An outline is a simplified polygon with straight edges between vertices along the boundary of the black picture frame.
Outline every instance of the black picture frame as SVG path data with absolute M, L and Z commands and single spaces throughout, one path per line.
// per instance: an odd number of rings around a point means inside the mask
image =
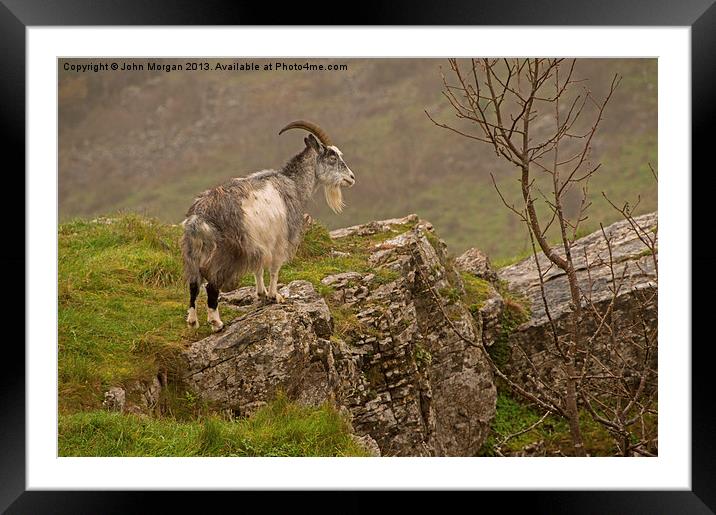
M 301 2 L 276 8 L 274 4 L 219 1 L 62 0 L 0 0 L 0 112 L 6 136 L 0 140 L 1 154 L 4 162 L 3 187 L 13 193 L 3 200 L 5 209 L 24 213 L 25 181 L 19 170 L 25 170 L 25 29 L 32 26 L 111 25 L 279 25 L 300 23 L 310 25 L 452 25 L 691 26 L 692 111 L 692 169 L 701 171 L 692 175 L 692 236 L 710 234 L 710 216 L 698 216 L 696 208 L 709 205 L 713 167 L 712 154 L 716 100 L 712 92 L 716 70 L 716 7 L 713 0 L 650 1 L 600 0 L 556 0 L 549 2 L 514 0 L 510 3 L 457 1 L 422 3 L 400 1 L 387 4 L 363 1 L 358 9 L 339 12 L 334 5 Z M 716 435 L 711 364 L 708 353 L 712 339 L 693 335 L 692 342 L 669 342 L 682 345 L 692 344 L 692 491 L 480 492 L 481 501 L 502 501 L 509 495 L 509 506 L 537 512 L 562 513 L 709 513 L 716 511 Z M 204 494 L 189 492 L 126 492 L 26 491 L 25 440 L 25 356 L 23 347 L 8 335 L 5 339 L 4 367 L 0 377 L 0 509 L 13 513 L 126 513 L 145 506 L 149 498 L 158 499 L 166 512 L 173 503 L 185 509 L 205 505 Z M 16 271 L 5 275 L 5 296 L 14 313 L 25 294 L 19 271 L 25 267 L 25 226 L 4 223 L 5 241 L 16 242 L 0 253 L 3 269 Z M 708 293 L 714 285 L 713 274 L 708 273 L 716 259 L 707 245 L 692 246 L 692 272 L 700 269 L 699 290 Z M 356 511 L 374 506 L 373 493 L 351 493 L 351 502 L 333 500 L 325 493 L 320 505 L 340 511 Z M 710 302 L 699 302 L 692 289 L 692 321 L 709 320 Z M 240 495 L 242 505 L 251 506 L 254 492 L 217 493 L 220 503 Z M 417 493 L 404 502 L 403 509 L 425 502 Z M 5 324 L 24 328 L 12 314 Z M 693 188 L 693 180 L 699 177 L 699 188 Z M 32 310 L 32 299 L 22 305 Z

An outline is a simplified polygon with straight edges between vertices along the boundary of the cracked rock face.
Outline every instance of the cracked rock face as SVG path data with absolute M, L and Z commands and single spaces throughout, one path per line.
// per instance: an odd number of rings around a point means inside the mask
M 498 278 L 490 263 L 489 258 L 480 250 L 476 248 L 471 248 L 455 259 L 454 265 L 457 270 L 474 276 L 490 283 L 489 292 L 474 316 L 482 328 L 482 341 L 486 348 L 492 346 L 502 331 L 501 319 L 505 306 L 504 300 L 497 288 Z
M 240 417 L 249 415 L 275 397 L 278 390 L 282 390 L 291 398 L 310 405 L 317 405 L 330 398 L 335 391 L 336 369 L 333 362 L 334 346 L 329 340 L 332 329 L 332 319 L 325 301 L 319 297 L 312 285 L 305 281 L 295 281 L 279 291 L 287 299 L 283 305 L 255 305 L 249 313 L 236 319 L 222 332 L 193 343 L 183 354 L 186 360 L 185 381 L 212 406 L 230 410 Z M 239 305 L 246 305 L 246 300 L 251 298 L 253 288 L 243 288 L 225 298 L 229 301 L 235 300 Z
M 600 313 L 604 313 L 612 299 L 612 289 L 618 285 L 618 295 L 614 304 L 613 314 L 616 337 L 615 344 L 610 344 L 608 331 L 600 331 L 589 349 L 594 355 L 607 359 L 615 352 L 632 360 L 643 359 L 638 350 L 624 342 L 639 338 L 638 332 L 645 328 L 655 332 L 657 325 L 657 279 L 655 259 L 626 219 L 604 228 L 611 242 L 611 260 L 614 265 L 614 279 L 611 272 L 609 249 L 600 230 L 576 241 L 572 251 L 580 287 L 584 296 L 590 296 Z M 553 334 L 542 297 L 538 272 L 532 257 L 498 271 L 499 278 L 507 282 L 510 290 L 526 297 L 531 305 L 531 318 L 509 337 L 512 353 L 510 366 L 515 378 L 525 386 L 534 387 L 535 368 L 539 370 L 539 377 L 548 384 L 554 384 L 562 374 L 558 357 L 547 342 L 552 340 Z M 550 267 L 547 258 L 540 254 L 539 260 L 542 270 L 546 270 L 544 281 L 544 292 L 559 338 L 566 338 L 568 333 L 571 297 L 566 275 L 555 266 Z M 651 213 L 634 218 L 640 228 L 656 239 L 657 213 Z M 595 316 L 587 313 L 582 322 L 583 333 L 589 335 L 596 332 L 599 322 Z M 525 359 L 525 352 L 534 364 L 534 369 Z M 656 368 L 656 354 L 651 364 Z
M 184 382 L 213 406 L 246 416 L 272 399 L 279 388 L 296 401 L 314 405 L 327 400 L 336 403 L 349 416 L 356 435 L 374 440 L 382 456 L 474 456 L 485 439 L 495 411 L 496 391 L 491 371 L 481 349 L 465 343 L 451 328 L 451 324 L 469 340 L 479 341 L 482 331 L 467 309 L 447 291 L 463 289 L 458 275 L 446 268 L 443 244 L 432 245 L 426 233 L 432 230 L 428 223 L 406 217 L 332 232 L 333 238 L 389 232 L 392 225 L 412 223 L 415 227 L 373 246 L 368 260 L 377 269 L 392 270 L 394 279 L 379 279 L 377 274 L 351 271 L 325 277 L 321 282 L 332 289 L 324 300 L 308 281 L 294 281 L 280 289 L 286 304 L 262 305 L 253 302 L 252 288 L 244 288 L 223 296 L 224 302 L 239 305 L 247 312 L 228 325 L 225 331 L 192 344 L 184 354 L 187 366 Z M 332 311 L 344 317 L 338 334 Z
M 497 281 L 497 275 L 493 269 L 488 256 L 480 250 L 476 248 L 471 248 L 455 259 L 455 267 L 462 271 L 470 273 L 479 278 L 492 282 Z

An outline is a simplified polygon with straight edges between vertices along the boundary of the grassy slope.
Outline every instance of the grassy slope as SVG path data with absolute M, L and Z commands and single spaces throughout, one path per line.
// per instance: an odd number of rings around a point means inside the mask
M 209 329 L 205 325 L 197 333 L 187 329 L 182 317 L 186 304 L 178 248 L 179 228 L 162 224 L 133 215 L 126 215 L 96 222 L 78 220 L 59 226 L 59 309 L 58 313 L 59 369 L 59 407 L 61 412 L 95 408 L 100 405 L 102 391 L 111 386 L 155 375 L 158 367 L 165 361 L 186 341 L 208 335 Z
M 113 450 L 127 455 L 161 450 L 151 442 L 161 435 L 168 440 L 167 449 L 174 448 L 174 452 L 199 452 L 199 429 L 202 425 L 203 409 L 186 393 L 169 388 L 165 391 L 168 413 L 185 425 L 174 428 L 176 420 L 142 421 L 130 416 L 109 415 L 100 411 L 103 392 L 112 386 L 155 376 L 161 367 L 171 374 L 175 357 L 185 344 L 208 335 L 210 331 L 206 323 L 197 331 L 187 328 L 184 322 L 187 294 L 182 278 L 179 248 L 180 229 L 130 213 L 90 221 L 77 219 L 59 226 L 58 372 L 59 376 L 60 448 L 64 454 L 99 454 Z M 284 283 L 298 279 L 310 280 L 324 295 L 331 290 L 319 282 L 326 275 L 351 270 L 366 272 L 372 269 L 367 261 L 369 244 L 406 230 L 409 226 L 396 226 L 394 232 L 366 238 L 347 238 L 338 243 L 332 242 L 324 226 L 312 224 L 295 259 L 281 270 L 280 281 Z M 252 445 L 257 449 L 273 449 L 270 453 L 306 452 L 310 455 L 330 452 L 320 442 L 345 441 L 345 430 L 329 417 L 329 408 L 324 407 L 314 413 L 284 404 L 280 410 L 290 410 L 290 420 L 269 420 L 278 411 L 272 408 L 259 418 L 264 426 L 245 421 L 241 427 L 229 422 L 214 421 L 218 431 L 247 438 L 251 430 L 263 434 L 273 442 L 293 424 L 299 437 L 318 446 L 307 450 L 297 444 L 284 450 L 264 444 L 260 434 Z M 332 306 L 338 329 L 353 322 L 353 314 Z M 227 447 L 218 446 L 216 452 L 251 453 L 251 448 Z M 111 442 L 114 437 L 124 433 L 134 436 L 115 449 Z M 239 314 L 224 308 L 222 318 L 227 322 Z M 377 280 L 391 280 L 393 273 L 377 271 Z M 193 439 L 183 447 L 176 440 L 181 433 Z M 330 256 L 331 249 L 351 252 L 349 256 Z M 337 453 L 354 454 L 354 447 L 344 446 Z M 205 312 L 204 297 L 199 296 L 199 313 Z M 242 284 L 251 284 L 253 279 L 246 276 Z
M 231 74 L 158 74 L 137 72 L 130 76 L 60 76 L 60 214 L 63 220 L 121 209 L 139 211 L 176 224 L 196 193 L 225 179 L 258 169 L 279 166 L 302 145 L 298 132 L 276 137 L 276 130 L 291 119 L 308 118 L 321 122 L 333 135 L 359 179 L 355 187 L 346 192 L 348 207 L 341 216 L 330 213 L 319 197 L 310 210 L 330 228 L 417 212 L 432 222 L 454 253 L 473 245 L 485 250 L 495 262 L 521 255 L 528 250 L 528 236 L 517 220 L 502 204 L 491 183 L 490 172 L 510 202 L 520 198 L 514 168 L 501 160 L 486 146 L 433 126 L 423 112 L 426 108 L 438 121 L 456 121 L 441 93 L 440 67 L 446 67 L 443 60 L 349 60 L 349 72 L 322 74 L 286 72 Z M 657 166 L 656 101 L 656 60 L 621 60 L 583 59 L 576 65 L 579 78 L 590 78 L 588 85 L 599 98 L 614 72 L 624 75 L 594 143 L 594 159 L 603 162 L 590 187 L 593 204 L 585 230 L 594 230 L 619 218 L 600 195 L 603 190 L 617 203 L 642 199 L 638 214 L 656 209 L 656 187 L 646 163 Z M 201 141 L 193 134 L 172 146 L 172 136 L 199 121 L 209 123 Z M 145 173 L 133 165 L 132 156 L 153 166 Z M 87 86 L 90 81 L 107 81 L 101 89 Z

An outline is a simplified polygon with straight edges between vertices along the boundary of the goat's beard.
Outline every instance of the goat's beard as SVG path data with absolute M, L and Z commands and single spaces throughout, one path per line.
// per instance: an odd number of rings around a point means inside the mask
M 341 213 L 343 208 L 345 205 L 343 201 L 342 192 L 341 187 L 334 185 L 324 185 L 325 198 L 328 205 L 334 213 Z

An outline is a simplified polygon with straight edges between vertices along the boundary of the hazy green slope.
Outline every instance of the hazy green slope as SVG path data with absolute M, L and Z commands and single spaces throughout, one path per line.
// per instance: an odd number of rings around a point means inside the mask
M 299 130 L 278 137 L 277 131 L 289 121 L 300 118 L 314 120 L 326 128 L 343 151 L 359 182 L 345 194 L 348 206 L 340 217 L 329 212 L 319 194 L 309 210 L 330 228 L 416 212 L 433 222 L 454 253 L 472 245 L 483 248 L 496 260 L 524 252 L 527 241 L 514 216 L 502 204 L 489 179 L 492 172 L 509 200 L 517 194 L 515 169 L 500 161 L 488 147 L 433 126 L 424 111 L 445 122 L 455 119 L 441 93 L 440 69 L 444 60 L 347 60 L 348 72 L 287 72 L 207 73 L 60 74 L 60 219 L 131 209 L 177 224 L 196 193 L 221 181 L 259 169 L 280 166 L 304 145 Z M 616 202 L 641 200 L 639 212 L 656 210 L 657 189 L 646 163 L 657 165 L 656 60 L 620 60 L 586 59 L 578 62 L 577 73 L 599 98 L 614 72 L 624 76 L 593 145 L 594 159 L 603 163 L 590 188 L 593 205 L 585 230 L 592 230 L 619 217 L 600 196 L 603 190 Z

